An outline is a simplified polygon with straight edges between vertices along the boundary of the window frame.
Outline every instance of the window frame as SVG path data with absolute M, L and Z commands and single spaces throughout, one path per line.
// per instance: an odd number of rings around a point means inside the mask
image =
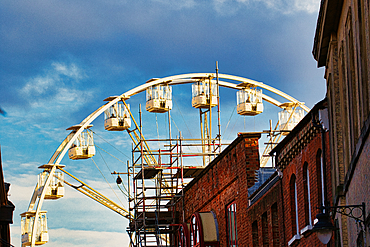
M 227 246 L 230 247 L 236 247 L 238 246 L 238 242 L 237 223 L 237 208 L 236 201 L 233 201 L 226 206 L 226 213 L 227 233 Z M 232 228 L 231 226 L 232 224 Z

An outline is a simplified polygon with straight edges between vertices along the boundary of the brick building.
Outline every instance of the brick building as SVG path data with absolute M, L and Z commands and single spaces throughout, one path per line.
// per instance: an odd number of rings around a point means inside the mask
M 331 186 L 331 177 L 329 145 L 329 134 L 322 126 L 327 126 L 327 101 L 323 100 L 317 104 L 285 138 L 270 153 L 275 155 L 275 162 L 278 169 L 250 195 L 248 195 L 248 189 L 252 188 L 256 181 L 258 173 L 271 173 L 271 168 L 259 168 L 259 162 L 258 141 L 261 134 L 251 133 L 241 134 L 214 160 L 195 178 L 184 188 L 182 197 L 175 205 L 175 210 L 180 213 L 181 225 L 178 233 L 175 239 L 179 246 L 233 246 L 270 246 L 274 247 L 283 246 L 324 246 L 312 231 L 316 214 L 319 213 L 318 207 L 332 197 Z M 334 237 L 330 244 L 334 245 Z
M 189 236 L 178 234 L 184 238 L 196 239 L 199 233 L 200 238 L 198 239 L 199 245 L 191 245 L 195 246 L 249 246 L 249 230 L 251 227 L 248 220 L 248 189 L 254 185 L 256 177 L 255 171 L 259 168 L 259 162 L 258 141 L 261 134 L 247 133 L 237 135 L 239 136 L 195 178 L 184 188 L 184 194 L 180 201 L 177 202 L 175 210 L 181 213 L 179 219 L 184 219 L 185 223 L 190 224 Z M 217 236 L 212 242 L 201 238 L 206 235 L 203 231 L 209 229 L 211 224 L 205 222 L 201 215 L 197 215 L 197 213 L 206 213 L 211 211 L 217 221 L 211 223 L 216 226 Z M 202 224 L 198 223 L 201 229 L 197 228 L 197 223 L 198 219 L 208 226 L 202 229 Z M 181 246 L 188 246 L 189 240 L 183 240 Z M 188 231 L 186 226 L 180 231 Z
M 365 203 L 367 209 L 370 207 L 370 168 L 369 164 L 370 156 L 370 140 L 369 135 L 370 127 L 370 87 L 369 83 L 370 73 L 369 67 L 370 63 L 370 38 L 369 34 L 370 28 L 370 4 L 368 0 L 322 0 L 317 24 L 313 50 L 313 55 L 319 67 L 325 67 L 325 74 L 330 124 L 330 142 L 332 169 L 332 185 L 334 193 L 331 199 L 333 206 L 357 205 Z M 369 246 L 370 238 L 369 231 L 365 231 L 364 224 L 359 224 L 355 220 L 340 214 L 335 214 L 335 222 L 339 228 L 338 237 L 338 246 Z M 369 230 L 370 215 L 367 210 L 365 214 L 365 224 Z
M 248 228 L 246 229 L 249 233 L 248 244 L 247 246 L 255 247 L 264 246 L 268 246 L 277 247 L 284 246 L 285 238 L 284 216 L 282 195 L 281 178 L 277 171 L 268 179 L 249 197 L 248 218 Z
M 281 197 L 284 216 L 283 223 L 285 230 L 285 242 L 283 246 L 324 246 L 312 232 L 315 216 L 319 213 L 318 207 L 325 203 L 332 196 L 331 189 L 330 157 L 329 144 L 329 133 L 322 128 L 320 122 L 325 122 L 327 114 L 326 99 L 314 105 L 314 107 L 286 137 L 272 150 L 271 154 L 275 155 L 275 160 L 276 166 L 281 174 L 281 186 L 282 190 Z

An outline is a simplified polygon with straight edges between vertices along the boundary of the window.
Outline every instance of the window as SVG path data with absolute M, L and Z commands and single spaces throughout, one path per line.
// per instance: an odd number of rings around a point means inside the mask
M 191 221 L 191 246 L 194 247 L 200 247 L 201 245 L 201 241 L 200 243 L 201 237 L 200 235 L 201 233 L 200 229 L 201 227 L 200 217 L 198 217 L 195 215 L 193 215 Z
M 322 154 L 321 149 L 318 149 L 317 153 L 316 154 L 316 169 L 317 179 L 316 184 L 317 182 L 318 199 L 317 204 L 318 202 L 318 206 L 324 205 L 324 200 L 322 190 L 323 186 L 322 188 Z
M 363 233 L 362 229 L 358 235 L 357 239 L 356 244 L 357 247 L 365 247 L 364 236 L 364 231 Z
M 311 216 L 311 212 L 310 193 L 310 186 L 309 175 L 308 164 L 306 161 L 303 166 L 303 178 L 304 196 L 304 202 L 305 220 L 305 225 L 308 226 L 312 224 Z
M 266 212 L 262 214 L 262 238 L 263 246 L 267 246 L 268 247 L 269 245 L 269 236 L 268 232 L 269 234 L 268 223 L 267 212 Z
M 292 236 L 299 235 L 299 231 L 298 226 L 299 228 L 298 221 L 298 212 L 297 195 L 296 178 L 294 174 L 293 174 L 290 180 L 290 211 L 291 221 L 292 229 L 291 227 L 292 232 Z
M 238 246 L 237 241 L 237 230 L 236 211 L 236 203 L 234 202 L 230 204 L 229 204 L 226 209 L 227 211 L 227 220 L 228 238 L 228 246 L 230 247 L 234 247 Z
M 277 203 L 274 203 L 271 208 L 272 224 L 273 243 L 273 247 L 277 247 L 280 246 L 280 238 L 279 234 L 280 234 L 279 224 L 278 211 L 277 207 Z
M 190 238 L 189 229 L 189 224 L 185 223 L 184 223 L 180 225 L 178 231 L 178 247 L 190 247 L 190 243 L 189 238 Z
M 346 76 L 347 81 L 348 91 L 347 90 L 348 95 L 349 119 L 350 149 L 351 150 L 350 154 L 352 154 L 359 136 L 359 128 L 358 123 L 360 122 L 358 117 L 359 117 L 358 101 L 360 97 L 358 94 L 359 90 L 358 89 L 358 81 L 356 77 L 355 68 L 355 63 L 356 61 L 354 47 L 352 25 L 352 18 L 351 7 L 348 12 L 346 24 L 346 37 L 345 44 L 346 60 L 347 68 L 346 66 L 347 78 Z
M 258 231 L 258 226 L 257 221 L 254 221 L 252 224 L 252 235 L 253 247 L 259 247 Z

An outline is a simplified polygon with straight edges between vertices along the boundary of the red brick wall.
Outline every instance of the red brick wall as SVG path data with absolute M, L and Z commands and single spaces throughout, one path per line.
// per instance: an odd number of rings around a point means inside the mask
M 248 206 L 248 187 L 253 186 L 255 179 L 255 172 L 259 167 L 259 157 L 258 144 L 259 134 L 242 134 L 207 167 L 200 176 L 195 179 L 186 187 L 184 197 L 184 214 L 186 222 L 190 222 L 191 215 L 195 212 L 199 212 L 212 211 L 216 214 L 218 223 L 220 240 L 220 246 L 227 246 L 226 206 L 235 200 L 237 207 L 237 220 L 238 242 L 238 246 L 248 246 L 247 242 L 250 232 L 245 230 L 249 227 L 247 210 Z M 176 204 L 176 210 L 180 212 L 180 219 L 182 219 L 181 200 Z
M 285 241 L 287 246 L 289 240 L 293 238 L 292 230 L 291 207 L 290 202 L 291 204 L 289 189 L 290 191 L 290 179 L 294 173 L 296 178 L 297 189 L 299 232 L 306 226 L 305 213 L 304 188 L 303 175 L 303 166 L 306 161 L 308 163 L 310 190 L 311 216 L 311 225 L 319 212 L 319 189 L 322 186 L 318 184 L 319 179 L 317 177 L 320 171 L 316 165 L 316 155 L 318 150 L 322 150 L 321 134 L 319 131 L 309 143 L 298 153 L 295 156 L 289 164 L 284 168 L 282 181 L 284 206 L 285 220 L 285 233 L 286 231 Z M 329 134 L 325 133 L 325 145 L 326 152 L 325 156 L 326 162 L 326 176 L 327 200 L 330 201 L 332 197 L 331 188 L 331 174 L 329 148 Z M 298 246 L 325 246 L 318 239 L 315 233 L 310 232 L 301 238 L 298 243 Z
M 262 197 L 248 208 L 248 227 L 247 232 L 252 232 L 252 226 L 255 221 L 257 221 L 258 227 L 258 244 L 253 245 L 253 238 L 252 234 L 249 234 L 248 241 L 246 246 L 264 246 L 264 241 L 267 242 L 268 246 L 272 246 L 276 247 L 280 246 L 284 246 L 284 214 L 282 206 L 281 195 L 281 180 L 278 180 Z M 267 233 L 267 239 L 263 233 L 263 216 L 266 212 L 267 216 L 267 222 L 268 226 Z

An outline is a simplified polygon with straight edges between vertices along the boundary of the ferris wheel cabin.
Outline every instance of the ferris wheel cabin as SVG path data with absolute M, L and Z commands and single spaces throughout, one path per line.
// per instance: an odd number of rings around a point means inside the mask
M 37 224 L 36 227 L 36 236 L 35 245 L 41 245 L 47 243 L 49 239 L 48 232 L 47 223 L 47 219 L 46 215 L 47 211 L 41 211 L 37 217 L 36 216 L 36 212 L 34 211 L 27 211 L 29 212 L 22 213 L 21 216 L 21 235 L 22 247 L 31 245 L 31 241 L 33 224 Z
M 192 84 L 192 106 L 195 108 L 206 108 L 213 107 L 217 105 L 217 86 L 211 79 L 207 79 L 205 80 L 201 80 Z
M 262 89 L 258 90 L 256 89 L 246 88 L 241 90 L 237 91 L 237 113 L 240 115 L 254 116 L 259 114 L 263 112 L 264 106 L 263 108 L 262 93 Z
M 152 86 L 147 89 L 146 92 L 146 110 L 150 112 L 158 113 L 162 113 L 167 112 L 172 109 L 172 90 L 171 86 L 167 85 L 155 85 L 157 86 Z
M 279 112 L 278 114 L 279 120 L 279 130 L 282 131 L 286 130 L 289 131 L 293 129 L 301 120 L 304 116 L 304 110 L 300 109 L 296 109 L 292 107 L 292 103 L 286 103 L 287 105 L 284 110 Z M 290 132 L 283 132 L 284 135 L 286 135 Z
M 72 145 L 68 152 L 69 158 L 73 160 L 83 159 L 87 159 L 93 157 L 95 154 L 95 148 L 93 140 L 93 134 L 91 130 L 86 129 L 85 131 L 81 132 L 81 133 L 76 139 Z
M 54 173 L 54 175 L 51 179 L 50 185 L 46 187 L 46 193 L 44 198 L 53 200 L 58 199 L 64 196 L 64 175 L 63 173 L 58 171 Z M 48 172 L 44 171 L 38 175 L 38 194 L 40 195 L 44 186 L 45 183 L 48 176 Z
M 104 111 L 104 115 L 105 119 L 104 124 L 105 129 L 109 131 L 122 131 L 127 129 L 131 127 L 131 120 L 129 112 L 129 105 L 125 106 L 122 102 L 117 102 L 117 103 L 108 108 L 108 109 Z

